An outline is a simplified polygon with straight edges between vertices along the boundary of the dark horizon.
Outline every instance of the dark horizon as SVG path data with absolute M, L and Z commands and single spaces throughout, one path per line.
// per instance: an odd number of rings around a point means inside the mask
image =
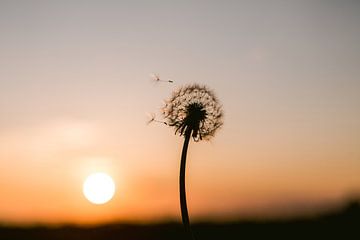
M 328 211 L 313 217 L 295 217 L 286 219 L 246 220 L 223 222 L 205 221 L 192 224 L 193 229 L 197 239 L 239 239 L 236 237 L 247 237 L 250 239 L 262 239 L 265 237 L 275 237 L 278 239 L 321 239 L 328 238 L 349 239 L 355 239 L 360 236 L 359 226 L 360 218 L 360 199 L 353 199 L 336 210 Z M 159 222 L 150 224 L 130 223 L 114 223 L 89 226 L 72 225 L 54 226 L 37 225 L 24 227 L 7 225 L 0 225 L 0 239 L 10 239 L 14 240 L 21 239 L 37 240 L 48 239 L 70 240 L 81 239 L 119 239 L 128 240 L 147 239 L 145 240 L 180 239 L 184 239 L 184 234 L 183 227 L 180 222 Z
M 216 224 L 228 224 L 246 222 L 265 222 L 269 221 L 271 222 L 284 221 L 309 220 L 315 219 L 348 211 L 348 209 L 357 209 L 360 205 L 360 199 L 359 195 L 351 195 L 351 196 L 342 201 L 328 203 L 316 204 L 317 208 L 313 207 L 304 211 L 298 211 L 295 213 L 285 215 L 281 214 L 270 214 L 263 215 L 259 214 L 255 215 L 249 215 L 235 214 L 234 217 L 228 218 L 205 217 L 195 218 L 190 222 L 193 224 L 201 224 L 205 223 Z M 56 223 L 30 222 L 22 223 L 5 221 L 0 219 L 0 226 L 5 227 L 18 227 L 23 228 L 44 227 L 55 228 L 68 227 L 70 226 L 82 228 L 107 226 L 112 225 L 146 225 L 169 224 L 174 224 L 181 223 L 181 219 L 177 217 L 164 217 L 153 220 L 115 220 L 97 223 L 74 223 L 70 222 Z

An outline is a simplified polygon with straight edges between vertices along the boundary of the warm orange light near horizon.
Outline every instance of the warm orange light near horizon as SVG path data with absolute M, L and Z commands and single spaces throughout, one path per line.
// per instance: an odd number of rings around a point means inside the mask
M 101 205 L 99 204 L 104 204 L 111 200 L 113 197 L 115 193 L 115 184 L 113 180 L 108 174 L 100 172 L 97 172 L 92 174 L 88 176 L 84 182 L 83 187 L 83 192 L 87 200 L 94 204 Z

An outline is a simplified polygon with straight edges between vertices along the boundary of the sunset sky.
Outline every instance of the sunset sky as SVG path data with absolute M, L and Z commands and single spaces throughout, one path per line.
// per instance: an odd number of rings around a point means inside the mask
M 99 223 L 113 221 L 149 221 L 165 219 L 180 219 L 178 192 L 178 175 L 183 138 L 174 135 L 174 131 L 162 124 L 146 124 L 148 112 L 155 112 L 161 120 L 160 109 L 173 90 L 184 84 L 195 83 L 205 84 L 215 91 L 223 106 L 225 114 L 224 126 L 210 142 L 190 143 L 187 170 L 188 202 L 190 217 L 194 219 L 230 219 L 236 217 L 283 215 L 301 213 L 332 203 L 340 202 L 360 191 L 360 2 L 351 0 L 339 1 L 170 1 L 163 0 L 147 1 L 24 1 L 0 0 L 0 223 Z M 106 172 L 113 177 L 116 185 L 116 196 L 106 205 L 92 205 L 82 194 L 82 183 L 88 175 L 98 171 Z M 148 75 L 154 72 L 166 79 L 172 79 L 174 83 L 153 83 Z

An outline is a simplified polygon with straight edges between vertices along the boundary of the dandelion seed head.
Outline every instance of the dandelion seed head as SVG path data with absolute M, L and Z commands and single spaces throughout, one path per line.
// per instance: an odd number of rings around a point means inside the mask
M 222 108 L 213 92 L 206 87 L 194 84 L 182 87 L 175 91 L 173 93 L 170 98 L 166 101 L 162 111 L 167 125 L 171 126 L 175 128 L 175 134 L 179 134 L 181 136 L 191 132 L 191 135 L 195 141 L 205 140 L 209 140 L 223 124 L 223 113 Z

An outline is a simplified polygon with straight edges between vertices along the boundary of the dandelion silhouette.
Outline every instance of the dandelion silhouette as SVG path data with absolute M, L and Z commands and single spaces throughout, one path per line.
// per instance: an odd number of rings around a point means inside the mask
M 219 103 L 213 92 L 206 87 L 195 84 L 192 85 L 184 86 L 173 93 L 169 100 L 167 100 L 162 110 L 167 125 L 175 128 L 175 133 L 185 137 L 182 151 L 180 167 L 179 185 L 180 195 L 180 201 L 182 221 L 188 234 L 194 239 L 191 229 L 187 207 L 185 184 L 185 175 L 187 151 L 191 136 L 195 142 L 202 140 L 209 140 L 222 125 L 223 114 L 221 105 Z

